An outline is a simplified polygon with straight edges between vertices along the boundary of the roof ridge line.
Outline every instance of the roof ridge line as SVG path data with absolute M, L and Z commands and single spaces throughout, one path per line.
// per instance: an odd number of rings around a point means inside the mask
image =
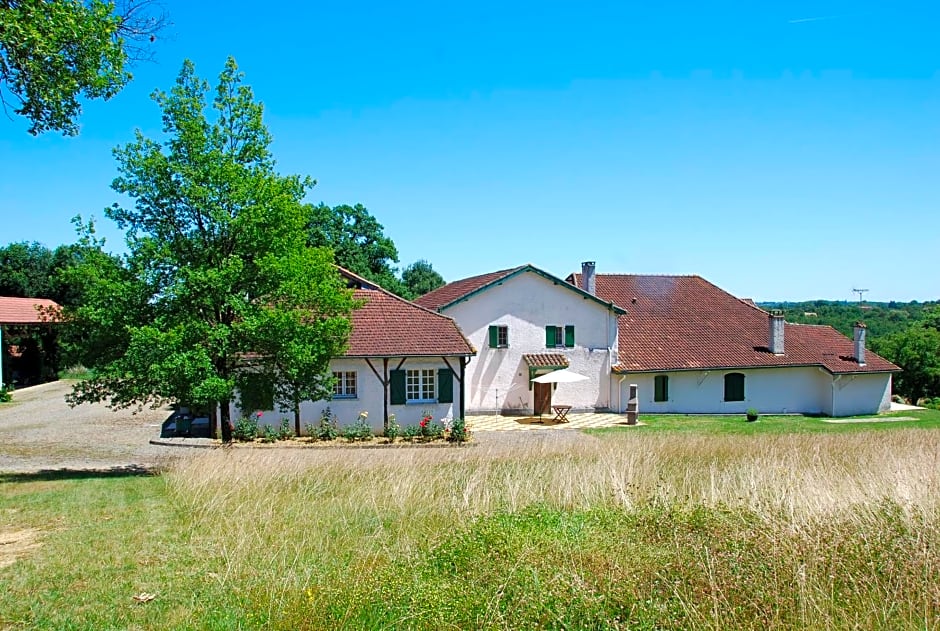
M 434 315 L 457 323 L 452 317 L 443 314 L 425 307 L 410 300 L 404 298 L 386 289 L 377 283 L 366 278 L 338 265 L 334 266 L 341 271 L 352 276 L 366 284 L 373 286 L 381 292 L 395 299 Z

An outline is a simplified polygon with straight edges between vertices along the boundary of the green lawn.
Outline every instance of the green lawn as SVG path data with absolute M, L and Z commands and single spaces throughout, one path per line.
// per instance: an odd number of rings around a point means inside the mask
M 212 450 L 181 462 L 159 476 L 134 472 L 0 475 L 0 629 L 683 629 L 940 629 L 940 437 L 938 412 L 916 412 L 917 422 L 835 425 L 803 417 L 768 417 L 750 424 L 733 417 L 644 417 L 645 427 L 593 431 L 604 439 L 533 446 L 515 442 L 472 449 L 375 451 Z M 26 533 L 38 544 L 5 568 L 11 540 Z M 135 603 L 134 594 L 154 593 L 152 602 Z
M 733 434 L 737 435 L 807 433 L 829 433 L 892 430 L 914 427 L 935 429 L 940 427 L 940 411 L 928 409 L 893 413 L 875 416 L 854 417 L 847 419 L 793 415 L 762 415 L 757 422 L 746 422 L 744 415 L 724 415 L 720 416 L 698 415 L 641 415 L 640 420 L 644 425 L 640 427 L 615 427 L 587 430 L 591 434 L 599 436 L 624 432 L 678 432 L 704 434 Z M 917 420 L 887 420 L 913 418 Z M 868 421 L 854 423 L 848 420 Z

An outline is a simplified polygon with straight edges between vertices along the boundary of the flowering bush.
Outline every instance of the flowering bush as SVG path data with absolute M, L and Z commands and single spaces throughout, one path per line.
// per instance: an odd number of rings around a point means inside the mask
M 333 440 L 337 437 L 339 432 L 335 416 L 333 416 L 329 407 L 326 407 L 321 414 L 321 417 L 318 426 L 310 433 L 319 440 L 324 440 L 328 441 Z
M 394 414 L 389 416 L 388 424 L 385 429 L 384 433 L 385 437 L 392 441 L 396 438 L 401 435 L 402 429 L 400 425 L 396 422 L 396 418 Z
M 420 434 L 423 438 L 438 438 L 442 436 L 444 429 L 442 425 L 433 422 L 433 417 L 426 411 L 421 421 L 419 422 Z
M 367 440 L 373 436 L 372 429 L 368 422 L 368 411 L 361 411 L 355 423 L 345 428 L 342 436 L 348 440 L 355 441 Z
M 467 429 L 465 420 L 461 418 L 457 418 L 455 419 L 448 419 L 445 422 L 444 438 L 449 442 L 460 443 L 466 442 L 469 438 L 469 433 Z

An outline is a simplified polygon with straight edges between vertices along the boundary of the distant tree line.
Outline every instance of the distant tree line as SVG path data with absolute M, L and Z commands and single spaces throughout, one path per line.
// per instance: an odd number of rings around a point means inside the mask
M 903 371 L 894 377 L 894 392 L 915 404 L 919 402 L 940 406 L 940 401 L 933 401 L 940 396 L 940 301 L 917 302 L 871 302 L 862 304 L 844 301 L 817 300 L 795 303 L 760 303 L 764 308 L 781 310 L 788 322 L 830 325 L 851 338 L 855 322 L 862 321 L 867 325 L 869 344 L 873 351 L 901 367 Z

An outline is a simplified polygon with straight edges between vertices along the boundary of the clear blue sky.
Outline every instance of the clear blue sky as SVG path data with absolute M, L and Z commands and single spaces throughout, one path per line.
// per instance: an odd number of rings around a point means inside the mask
M 271 11 L 254 2 L 205 3 L 163 0 L 173 25 L 156 44 L 157 63 L 136 67 L 134 82 L 110 102 L 87 104 L 79 138 L 27 135 L 25 122 L 0 119 L 0 244 L 29 239 L 51 246 L 75 240 L 69 218 L 94 215 L 113 249 L 121 249 L 122 237 L 101 210 L 121 198 L 109 188 L 116 173 L 111 148 L 131 140 L 135 127 L 157 138 L 161 115 L 148 94 L 171 86 L 184 58 L 194 59 L 199 74 L 214 81 L 228 55 L 234 56 L 265 108 L 280 171 L 317 178 L 310 202 L 365 204 L 397 244 L 403 265 L 424 257 L 449 280 L 530 262 L 560 277 L 578 269 L 582 260 L 597 260 L 598 272 L 699 274 L 737 295 L 761 300 L 852 299 L 852 287 L 869 288 L 868 300 L 940 299 L 940 40 L 940 5 L 930 2 L 776 2 L 698 3 L 580 2 L 373 3 L 325 2 L 272 5 Z

